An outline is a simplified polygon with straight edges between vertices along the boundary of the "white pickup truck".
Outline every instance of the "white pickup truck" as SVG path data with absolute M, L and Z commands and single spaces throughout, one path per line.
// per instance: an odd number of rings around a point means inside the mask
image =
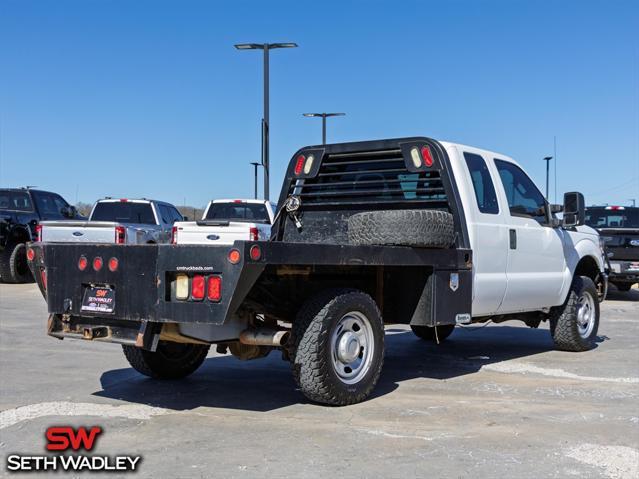
M 232 244 L 127 246 L 31 243 L 26 257 L 48 303 L 48 332 L 51 336 L 120 343 L 131 366 L 148 377 L 173 379 L 190 375 L 205 361 L 211 344 L 243 360 L 258 359 L 278 349 L 288 361 L 300 391 L 313 401 L 337 406 L 360 402 L 371 394 L 381 374 L 385 348 L 385 324 L 405 324 L 420 338 L 439 344 L 460 325 L 518 320 L 533 328 L 547 321 L 556 349 L 582 352 L 596 347 L 600 313 L 597 287 L 605 289 L 604 251 L 597 231 L 585 225 L 584 196 L 578 192 L 565 193 L 563 205 L 550 205 L 519 164 L 504 154 L 424 137 L 414 137 L 305 147 L 296 152 L 288 165 L 278 202 L 279 210 L 269 241 L 243 240 Z M 88 260 L 111 257 L 120 265 L 115 269 L 81 268 Z M 563 209 L 563 219 L 555 217 Z
M 221 199 L 210 201 L 201 220 L 189 222 L 178 222 L 173 226 L 172 244 L 194 244 L 226 245 L 232 244 L 237 240 L 266 240 L 270 239 L 271 226 L 275 218 L 276 205 L 268 201 L 260 200 L 237 199 L 233 200 L 227 199 Z
M 175 222 L 184 219 L 175 206 L 164 202 L 145 199 L 117 199 L 108 198 L 97 201 L 94 205 L 87 221 L 44 221 L 39 224 L 39 241 L 53 243 L 64 242 L 138 244 L 170 243 L 172 228 Z

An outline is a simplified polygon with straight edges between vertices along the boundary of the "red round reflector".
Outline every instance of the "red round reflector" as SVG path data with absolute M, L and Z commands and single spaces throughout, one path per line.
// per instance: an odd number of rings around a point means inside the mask
M 299 175 L 302 171 L 306 158 L 304 155 L 299 155 L 297 158 L 296 162 L 295 169 L 294 168 L 295 175 Z
M 236 249 L 233 249 L 229 251 L 228 256 L 228 261 L 233 264 L 236 264 L 240 262 L 241 256 L 240 251 Z
M 88 261 L 86 257 L 85 256 L 81 256 L 78 261 L 78 268 L 82 271 L 84 271 L 86 268 L 88 264 Z
M 97 256 L 99 257 L 95 257 L 93 261 L 93 269 L 96 271 L 100 271 L 103 265 L 103 261 L 101 257 Z
M 253 261 L 257 261 L 261 259 L 261 250 L 260 246 L 256 245 L 253 245 L 250 249 L 250 257 Z
M 193 299 L 197 300 L 201 300 L 204 298 L 205 290 L 205 277 L 202 275 L 196 275 L 192 278 L 191 287 L 191 295 Z
M 119 262 L 117 258 L 113 257 L 111 258 L 110 258 L 108 263 L 108 267 L 111 272 L 115 272 L 118 268 Z
M 432 167 L 434 162 L 433 159 L 430 149 L 428 146 L 423 146 L 421 149 L 421 154 L 424 161 L 425 166 L 430 167 Z
M 35 258 L 35 251 L 31 248 L 30 247 L 27 251 L 26 255 L 28 260 L 31 261 L 33 261 Z

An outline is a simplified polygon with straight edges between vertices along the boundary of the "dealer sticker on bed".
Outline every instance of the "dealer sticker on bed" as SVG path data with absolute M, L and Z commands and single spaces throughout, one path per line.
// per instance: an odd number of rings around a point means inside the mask
M 82 304 L 81 311 L 85 311 L 105 313 L 111 313 L 114 311 L 115 303 L 115 290 L 107 287 L 89 287 L 85 290 Z

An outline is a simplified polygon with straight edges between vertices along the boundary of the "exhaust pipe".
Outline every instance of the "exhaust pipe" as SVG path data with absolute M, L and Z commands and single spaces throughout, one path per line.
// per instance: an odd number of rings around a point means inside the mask
M 290 335 L 290 331 L 286 330 L 258 329 L 247 329 L 240 334 L 239 341 L 243 344 L 261 346 L 269 346 L 280 347 L 286 344 Z

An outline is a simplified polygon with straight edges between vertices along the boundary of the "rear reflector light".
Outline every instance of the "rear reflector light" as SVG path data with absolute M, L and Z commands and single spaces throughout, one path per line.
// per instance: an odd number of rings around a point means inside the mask
M 260 246 L 256 245 L 253 245 L 250 249 L 250 257 L 253 261 L 257 261 L 261 259 L 261 250 Z
M 119 262 L 117 258 L 113 257 L 111 258 L 110 258 L 108 263 L 108 267 L 111 272 L 113 272 L 117 271 L 119 264 Z
M 45 291 L 47 288 L 47 274 L 45 269 L 41 269 L 40 272 L 40 277 L 42 286 Z
M 207 291 L 207 296 L 210 301 L 219 302 L 221 298 L 221 285 L 222 281 L 220 276 L 212 276 L 208 278 Z
M 432 167 L 433 165 L 433 158 L 429 147 L 427 146 L 422 146 L 421 151 L 421 155 L 423 159 L 424 163 L 426 167 Z
M 177 299 L 182 300 L 186 300 L 189 295 L 189 279 L 187 275 L 178 275 L 176 278 L 176 287 L 175 294 Z
M 86 268 L 88 264 L 88 261 L 86 257 L 85 256 L 81 256 L 78 261 L 78 268 L 82 271 L 84 271 Z
M 39 224 L 35 226 L 35 241 L 38 242 L 42 241 L 42 225 Z
M 259 237 L 259 232 L 257 227 L 251 227 L 250 230 L 249 239 L 252 241 L 258 241 Z
M 173 226 L 172 228 L 171 235 L 171 244 L 176 244 L 177 242 L 177 233 L 178 229 L 177 226 Z
M 31 248 L 30 247 L 27 251 L 26 256 L 28 260 L 29 261 L 33 261 L 35 258 L 35 251 Z
M 240 251 L 236 249 L 233 249 L 229 251 L 228 256 L 228 261 L 232 264 L 236 264 L 240 262 L 241 256 Z
M 93 268 L 95 271 L 99 271 L 101 270 L 103 265 L 103 261 L 101 257 L 97 256 L 99 257 L 95 257 L 93 261 Z
M 304 165 L 304 170 L 303 168 L 304 174 L 308 174 L 311 172 L 314 160 L 314 155 L 309 155 Z
M 294 170 L 295 174 L 295 175 L 299 175 L 302 171 L 306 158 L 304 155 L 299 155 L 297 158 Z
M 192 278 L 191 285 L 191 295 L 192 299 L 199 300 L 203 300 L 205 293 L 205 277 L 202 275 L 196 275 Z
M 116 226 L 115 229 L 115 243 L 118 244 L 124 244 L 126 239 L 126 231 L 125 227 L 121 226 Z
M 422 165 L 421 159 L 419 155 L 418 149 L 415 147 L 413 147 L 410 152 L 413 165 L 417 168 L 418 168 Z

